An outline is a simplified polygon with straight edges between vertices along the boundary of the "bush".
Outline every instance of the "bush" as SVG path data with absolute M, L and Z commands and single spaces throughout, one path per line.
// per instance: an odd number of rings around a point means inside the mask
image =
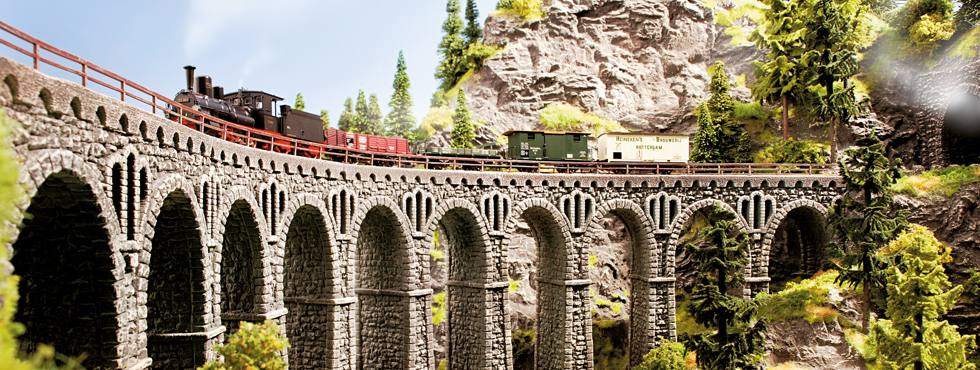
M 973 183 L 980 182 L 980 167 L 966 166 L 951 166 L 941 169 L 932 170 L 918 175 L 911 175 L 902 177 L 890 188 L 893 192 L 906 194 L 917 197 L 930 196 L 943 196 L 948 197 L 953 195 L 959 190 L 961 186 Z
M 530 20 L 543 18 L 545 14 L 541 0 L 499 0 L 496 8 L 498 13 L 514 14 L 526 20 Z
M 589 113 L 585 113 L 578 107 L 565 103 L 552 103 L 545 107 L 540 114 L 540 122 L 547 129 L 561 131 L 577 131 L 590 132 L 594 135 L 624 129 L 619 124 L 613 121 L 602 118 L 595 114 Z
M 484 61 L 492 57 L 504 49 L 503 47 L 493 46 L 484 44 L 480 41 L 478 41 L 469 45 L 469 46 L 464 53 L 464 58 L 467 60 L 468 68 L 474 71 L 480 71 Z
M 535 332 L 532 328 L 527 330 L 517 330 L 512 333 L 512 350 L 514 363 L 528 363 L 529 361 L 533 361 L 534 352 Z
M 918 22 L 914 23 L 909 32 L 909 38 L 911 48 L 918 53 L 931 55 L 939 46 L 940 41 L 947 40 L 952 36 L 955 31 L 955 25 L 954 21 L 948 19 L 944 19 L 940 16 L 935 14 L 927 14 L 922 16 Z
M 258 325 L 247 322 L 240 322 L 240 329 L 229 337 L 228 344 L 214 347 L 218 354 L 224 357 L 224 362 L 210 361 L 198 370 L 286 370 L 286 364 L 280 354 L 283 350 L 289 347 L 288 340 L 281 334 L 278 326 L 271 320 L 267 320 L 262 324 Z
M 775 294 L 760 293 L 756 296 L 756 300 L 759 304 L 758 312 L 761 318 L 765 318 L 772 322 L 801 317 L 810 322 L 825 322 L 835 318 L 840 314 L 826 305 L 826 297 L 831 287 L 840 288 L 835 284 L 835 280 L 839 274 L 836 270 L 816 275 L 811 278 L 798 283 L 788 282 L 783 290 Z
M 643 357 L 643 361 L 639 364 L 633 367 L 632 370 L 691 370 L 696 369 L 692 361 L 688 361 L 689 352 L 682 343 L 674 342 L 665 339 L 659 346 L 651 350 Z
M 762 153 L 762 163 L 818 163 L 820 164 L 829 162 L 830 152 L 829 145 L 811 140 L 796 140 L 792 138 L 786 140 L 778 140 L 767 148 Z

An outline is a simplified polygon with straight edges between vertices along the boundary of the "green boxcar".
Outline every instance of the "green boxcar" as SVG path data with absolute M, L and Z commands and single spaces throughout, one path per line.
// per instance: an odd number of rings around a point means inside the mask
M 508 139 L 507 159 L 519 159 L 553 161 L 588 161 L 588 143 L 589 133 L 530 130 L 513 130 L 503 133 Z

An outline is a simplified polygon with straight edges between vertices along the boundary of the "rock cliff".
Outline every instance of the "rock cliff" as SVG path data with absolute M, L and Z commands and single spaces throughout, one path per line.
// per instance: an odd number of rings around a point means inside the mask
M 723 28 L 714 24 L 713 11 L 694 0 L 565 0 L 551 2 L 546 18 L 526 22 L 510 14 L 487 18 L 484 34 L 485 43 L 506 46 L 505 50 L 485 62 L 481 69 L 461 85 L 467 95 L 475 119 L 484 121 L 500 132 L 511 129 L 529 129 L 537 127 L 539 111 L 550 103 L 566 102 L 616 121 L 630 129 L 688 133 L 693 132 L 693 119 L 684 119 L 698 102 L 709 97 L 707 67 L 716 60 L 724 61 L 731 76 L 745 75 L 751 79 L 751 62 L 764 56 L 752 46 L 733 47 L 729 45 L 731 38 L 723 34 Z M 749 91 L 742 86 L 732 92 L 747 99 Z

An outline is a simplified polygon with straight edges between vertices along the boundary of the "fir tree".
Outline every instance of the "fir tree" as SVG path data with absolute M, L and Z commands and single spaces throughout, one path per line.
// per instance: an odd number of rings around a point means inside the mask
M 367 119 L 367 103 L 364 92 L 363 90 L 359 90 L 359 93 L 356 102 L 352 119 L 352 132 L 363 133 L 367 133 L 367 129 L 366 125 Z
M 840 262 L 833 263 L 833 267 L 840 272 L 838 282 L 854 287 L 863 286 L 862 328 L 867 334 L 872 290 L 881 288 L 881 270 L 885 264 L 876 254 L 877 250 L 892 240 L 905 228 L 907 211 L 892 211 L 893 199 L 889 188 L 899 175 L 900 161 L 891 163 L 884 153 L 883 145 L 875 134 L 856 140 L 859 148 L 846 150 L 846 159 L 840 161 L 839 166 L 846 190 L 840 203 L 830 207 L 828 220 L 834 233 L 843 246 L 831 242 L 830 249 Z
M 330 125 L 330 121 L 329 114 L 328 110 L 321 110 L 320 115 L 321 120 L 323 124 L 323 129 L 326 130 L 328 129 Z
M 472 44 L 479 42 L 482 36 L 482 29 L 479 23 L 478 16 L 479 18 L 479 12 L 477 8 L 475 0 L 467 0 L 465 12 L 466 26 L 463 32 L 466 38 L 465 43 L 467 47 Z
M 721 156 L 719 150 L 720 140 L 720 130 L 712 119 L 710 111 L 707 108 L 707 104 L 703 102 L 699 105 L 698 112 L 698 119 L 697 123 L 698 127 L 693 140 L 694 149 L 690 152 L 690 158 L 692 162 L 703 163 L 716 163 L 721 162 Z
M 342 131 L 348 132 L 352 132 L 352 129 L 354 129 L 354 114 L 352 105 L 353 105 L 352 99 L 348 97 L 344 104 L 344 110 L 341 115 L 338 121 L 338 129 Z
M 956 23 L 957 29 L 962 30 L 968 30 L 980 25 L 980 0 L 960 0 L 961 7 L 955 12 L 954 20 Z
M 789 101 L 792 96 L 800 93 L 801 87 L 798 80 L 798 61 L 804 50 L 802 43 L 800 30 L 803 26 L 799 16 L 798 2 L 790 0 L 761 0 L 764 4 L 769 6 L 763 12 L 764 17 L 763 24 L 753 33 L 752 38 L 760 50 L 769 50 L 767 56 L 770 61 L 765 63 L 757 61 L 753 62 L 755 69 L 756 84 L 752 85 L 752 96 L 761 103 L 772 104 L 780 103 L 782 106 L 783 140 L 788 140 L 788 121 Z
M 446 91 L 455 86 L 459 80 L 466 72 L 467 61 L 465 56 L 466 46 L 461 33 L 463 26 L 463 22 L 459 15 L 459 4 L 458 0 L 448 0 L 446 11 L 448 15 L 443 27 L 445 34 L 438 48 L 438 53 L 442 55 L 442 60 L 438 66 L 435 77 L 441 80 L 440 90 Z
M 817 96 L 819 116 L 831 125 L 832 144 L 831 159 L 836 162 L 838 149 L 837 128 L 839 122 L 848 120 L 850 116 L 861 111 L 854 94 L 854 86 L 849 82 L 858 71 L 857 51 L 861 46 L 861 35 L 856 34 L 862 20 L 861 13 L 863 7 L 855 7 L 848 3 L 838 4 L 836 0 L 816 0 L 812 2 L 802 1 L 810 9 L 801 9 L 803 25 L 802 42 L 806 47 L 806 51 L 799 57 L 800 75 L 806 86 L 819 85 L 825 92 Z
M 412 98 L 408 90 L 411 86 L 406 70 L 407 68 L 404 57 L 400 50 L 393 85 L 394 92 L 388 104 L 391 109 L 385 119 L 385 126 L 388 135 L 407 138 L 415 127 L 416 120 L 411 111 L 413 105 Z
M 970 335 L 962 336 L 957 332 L 957 328 L 941 318 L 953 307 L 963 290 L 963 285 L 952 288 L 942 264 L 952 261 L 949 247 L 935 239 L 932 232 L 923 226 L 913 224 L 901 235 L 880 252 L 881 257 L 895 262 L 887 270 L 887 320 L 877 320 L 872 323 L 871 332 L 866 343 L 870 343 L 871 357 L 877 357 L 883 369 L 975 369 L 974 365 L 968 362 L 966 356 L 970 348 L 974 347 L 974 337 Z
M 751 240 L 747 233 L 737 230 L 734 213 L 717 206 L 711 208 L 708 215 L 708 225 L 699 233 L 695 242 L 683 246 L 699 263 L 699 273 L 691 297 L 690 312 L 695 321 L 710 329 L 704 332 L 687 335 L 682 338 L 687 348 L 697 351 L 697 363 L 701 369 L 745 369 L 756 363 L 764 352 L 764 323 L 755 322 L 756 303 L 727 293 L 730 289 L 746 284 L 743 271 L 748 261 L 747 255 Z
M 366 129 L 364 133 L 372 135 L 384 135 L 383 116 L 378 102 L 377 95 L 372 93 L 369 98 L 369 102 L 366 115 L 365 126 Z
M 299 110 L 301 111 L 305 110 L 305 103 L 303 97 L 301 93 L 298 93 L 295 100 L 295 105 L 294 103 L 293 109 Z
M 713 127 L 705 132 L 705 136 L 709 134 L 717 139 L 710 139 L 709 142 L 716 143 L 712 150 L 717 150 L 717 155 L 709 155 L 705 153 L 692 153 L 692 161 L 706 163 L 734 163 L 747 162 L 751 160 L 750 141 L 742 125 L 733 118 L 735 102 L 730 93 L 730 84 L 722 62 L 716 62 L 713 67 L 712 78 L 710 88 L 712 96 L 705 105 Z M 699 126 L 701 119 L 699 115 Z
M 475 136 L 473 127 L 470 121 L 470 113 L 466 105 L 466 100 L 464 92 L 460 91 L 457 98 L 457 106 L 453 118 L 453 127 L 450 134 L 451 140 L 451 147 L 456 148 L 473 148 L 473 142 Z

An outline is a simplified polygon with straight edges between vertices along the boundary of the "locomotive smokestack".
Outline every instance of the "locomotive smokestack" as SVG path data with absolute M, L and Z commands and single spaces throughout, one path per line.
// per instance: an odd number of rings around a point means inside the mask
M 193 91 L 194 77 L 194 72 L 196 68 L 193 66 L 188 65 L 184 67 L 184 68 L 186 72 L 186 76 L 187 90 L 189 91 Z

